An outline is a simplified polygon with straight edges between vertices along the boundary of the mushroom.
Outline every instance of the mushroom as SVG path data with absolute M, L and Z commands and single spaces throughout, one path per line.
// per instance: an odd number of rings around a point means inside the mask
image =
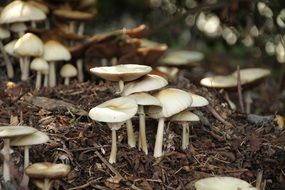
M 182 90 L 173 88 L 166 88 L 154 94 L 154 98 L 155 97 L 160 101 L 162 105 L 162 109 L 158 107 L 150 106 L 146 109 L 146 112 L 150 117 L 159 119 L 154 150 L 154 157 L 159 157 L 163 155 L 162 150 L 163 138 L 164 124 L 165 118 L 167 118 L 184 110 L 191 105 L 192 101 L 190 94 Z
M 19 55 L 22 60 L 23 66 L 23 71 L 20 79 L 24 81 L 28 79 L 29 75 L 29 67 L 30 63 L 29 58 L 31 57 L 35 57 L 42 56 L 43 52 L 43 43 L 39 37 L 32 33 L 27 33 L 22 36 L 22 37 L 18 39 L 14 46 L 14 50 L 15 54 Z
M 35 128 L 24 126 L 1 126 L 0 129 L 0 138 L 1 136 L 4 140 L 4 144 L 2 153 L 4 154 L 3 167 L 3 177 L 5 182 L 9 181 L 10 179 L 10 171 L 9 167 L 10 161 L 10 139 L 14 137 L 32 134 L 33 133 L 37 131 Z
M 99 67 L 91 68 L 90 71 L 96 75 L 106 80 L 113 81 L 117 81 L 119 82 L 119 86 L 120 92 L 121 93 L 124 87 L 124 82 L 127 81 L 132 81 L 137 79 L 147 74 L 152 70 L 150 66 L 141 65 L 133 64 L 126 64 L 122 65 L 110 66 L 103 67 Z
M 245 181 L 237 178 L 231 177 L 224 177 L 216 176 L 214 177 L 210 177 L 198 180 L 199 181 L 196 181 L 194 185 L 196 190 L 256 190 L 258 189 L 252 186 L 252 185 Z
M 58 61 L 67 61 L 71 59 L 71 55 L 68 49 L 63 45 L 59 42 L 52 40 L 48 40 L 44 45 L 44 51 L 43 58 L 47 61 L 49 62 L 49 85 L 50 87 L 54 87 L 56 84 L 56 73 L 55 62 Z
M 223 76 L 220 75 L 211 77 L 207 77 L 201 80 L 200 84 L 207 87 L 215 88 L 219 88 L 231 90 L 236 88 L 238 80 L 237 71 L 229 75 Z M 270 70 L 266 69 L 258 68 L 249 68 L 245 69 L 241 69 L 240 72 L 240 81 L 241 85 L 248 87 L 248 86 L 252 86 L 259 83 L 266 77 L 270 74 Z M 250 105 L 247 105 L 247 113 L 251 112 L 250 111 Z M 228 99 L 227 95 L 225 99 Z M 247 100 L 245 101 L 249 101 L 250 104 L 250 100 Z
M 34 28 L 36 24 L 37 23 L 34 22 L 44 20 L 46 19 L 46 16 L 44 12 L 38 8 L 24 1 L 16 0 L 5 6 L 1 13 L 0 18 L 0 23 L 3 24 L 7 24 L 19 22 L 24 22 L 31 21 L 33 26 Z
M 26 30 L 28 29 L 25 23 L 19 22 L 17 22 L 10 25 L 10 30 L 13 32 L 18 34 L 18 37 L 20 37 L 24 35 Z
M 178 50 L 180 51 L 171 51 L 167 52 L 165 56 L 161 58 L 160 62 L 165 66 L 171 66 L 178 67 L 182 67 L 187 65 L 192 66 L 196 66 L 198 62 L 204 59 L 204 55 L 200 52 L 196 51 Z
M 146 92 L 156 90 L 165 87 L 168 83 L 164 78 L 157 75 L 149 74 L 146 75 L 142 77 L 137 80 L 127 83 L 124 88 L 122 92 L 122 95 L 125 96 L 129 95 L 133 93 L 140 92 Z
M 26 168 L 25 167 L 25 172 L 29 177 L 39 179 L 44 179 L 44 185 L 43 190 L 49 190 L 51 187 L 51 180 L 54 179 L 58 179 L 67 176 L 70 171 L 70 166 L 66 164 L 59 164 L 47 162 L 39 162 L 41 163 L 36 163 L 31 165 Z
M 2 41 L 5 39 L 10 37 L 10 33 L 9 30 L 6 29 L 2 27 L 0 27 L 0 50 L 4 60 L 5 66 L 6 64 L 6 69 L 8 78 L 14 78 L 14 72 L 12 64 L 8 56 L 6 50 L 5 52 L 4 46 Z
M 60 73 L 61 77 L 65 78 L 64 79 L 64 85 L 69 85 L 70 81 L 70 78 L 73 77 L 77 76 L 77 71 L 76 67 L 75 67 L 71 64 L 66 64 L 61 68 Z
M 112 131 L 112 145 L 111 152 L 109 160 L 110 163 L 115 163 L 116 161 L 117 146 L 116 143 L 116 130 L 118 130 L 121 126 L 121 124 L 135 115 L 138 109 L 138 104 L 137 106 L 136 101 L 131 98 L 125 97 L 122 97 L 118 98 L 112 99 L 101 104 L 93 108 L 89 111 L 89 117 L 93 120 L 102 122 L 106 122 Z
M 134 81 L 127 83 L 124 88 L 122 92 L 123 97 L 124 96 L 134 93 L 139 92 L 143 92 L 155 90 L 163 87 L 167 85 L 168 83 L 164 78 L 157 75 L 154 75 L 148 74 Z M 127 123 L 127 131 L 129 131 L 128 136 L 128 138 L 134 136 L 133 131 L 133 129 L 131 121 L 128 120 Z M 141 142 L 141 137 L 145 138 L 145 126 L 140 126 L 140 131 L 139 142 Z M 144 150 L 142 151 L 147 152 L 146 148 L 147 149 L 146 144 L 144 144 Z M 128 144 L 132 147 L 131 145 L 135 146 L 136 145 L 131 142 Z M 139 112 L 143 112 L 142 108 L 141 107 Z M 144 142 L 146 142 L 146 139 L 143 139 Z M 144 118 L 145 117 L 141 118 L 144 119 Z M 139 146 L 141 145 L 140 143 Z
M 49 137 L 44 133 L 39 131 L 36 132 L 28 135 L 12 138 L 9 145 L 14 146 L 24 146 L 24 168 L 27 168 L 29 165 L 29 150 L 30 146 L 35 145 L 41 144 L 45 143 L 49 141 Z M 27 186 L 29 181 L 29 178 L 24 174 L 21 184 L 23 186 Z
M 183 111 L 178 113 L 174 115 L 170 118 L 170 121 L 174 121 L 179 123 L 181 124 L 183 128 L 182 133 L 182 144 L 181 148 L 184 150 L 187 149 L 187 148 L 189 144 L 189 133 L 190 131 L 189 126 L 189 122 L 192 121 L 198 121 L 200 120 L 198 116 L 190 111 L 189 110 L 185 110 Z
M 36 71 L 37 73 L 36 80 L 35 89 L 40 89 L 41 85 L 41 83 L 42 73 L 49 69 L 49 66 L 47 62 L 42 58 L 36 58 L 31 62 L 30 67 L 31 69 Z
M 138 112 L 137 112 L 139 116 L 139 149 L 141 148 L 147 156 L 148 152 L 148 148 L 146 136 L 145 114 L 144 110 L 144 106 L 160 106 L 161 108 L 161 104 L 158 99 L 151 95 L 143 92 L 140 92 L 129 95 L 128 97 L 132 98 L 137 102 L 138 106 Z

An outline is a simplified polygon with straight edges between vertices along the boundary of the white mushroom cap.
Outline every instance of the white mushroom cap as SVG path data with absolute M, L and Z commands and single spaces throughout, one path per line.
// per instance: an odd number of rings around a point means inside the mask
M 45 13 L 41 10 L 33 6 L 28 3 L 24 2 L 25 1 L 16 0 L 5 6 L 1 13 L 0 19 L 0 23 L 9 23 L 20 22 L 33 21 L 37 21 L 46 19 L 46 17 Z
M 127 83 L 124 87 L 122 94 L 124 96 L 134 93 L 139 92 L 143 92 L 150 91 L 154 90 L 159 89 L 167 85 L 169 83 L 164 78 L 157 75 L 149 74 L 148 74 L 143 77 L 139 78 L 138 80 Z
M 15 22 L 17 23 L 14 23 L 10 25 L 10 29 L 11 31 L 16 33 L 23 32 L 27 30 L 27 27 L 25 23 L 19 22 Z
M 218 88 L 229 88 L 236 87 L 237 85 L 237 78 L 234 76 L 233 75 L 221 76 L 217 75 L 219 76 L 208 77 L 204 78 L 200 81 L 200 84 L 207 87 Z
M 71 64 L 66 64 L 61 68 L 60 73 L 61 77 L 73 77 L 77 76 L 77 71 L 76 67 Z
M 49 68 L 49 64 L 42 58 L 37 58 L 33 59 L 30 65 L 30 67 L 32 70 L 41 71 L 39 72 L 44 72 L 48 70 Z
M 146 111 L 150 117 L 157 118 L 165 117 L 169 117 L 184 110 L 190 106 L 192 102 L 192 99 L 190 95 L 186 92 L 182 90 L 173 88 L 166 88 L 154 94 L 154 98 L 155 97 L 160 101 L 162 105 L 162 110 L 157 107 L 151 106 L 146 109 Z
M 3 27 L 0 27 L 0 40 L 4 39 L 9 38 L 11 34 L 9 33 L 11 32 Z
M 41 56 L 43 53 L 43 43 L 41 39 L 39 37 L 32 33 L 27 33 L 22 36 L 22 37 L 18 39 L 14 47 L 14 51 L 17 55 L 24 56 L 36 56 L 34 57 Z
M 34 133 L 38 130 L 36 129 L 31 127 L 23 126 L 2 126 L 4 127 L 0 127 L 0 137 L 4 138 L 9 137 L 13 137 L 27 135 Z
M 44 133 L 39 131 L 36 132 L 29 135 L 22 136 L 14 138 L 11 139 L 10 145 L 13 146 L 25 146 L 36 145 L 45 143 L 49 141 L 49 137 Z
M 125 97 L 119 97 L 121 98 L 117 98 L 109 100 L 93 108 L 89 111 L 89 117 L 93 120 L 110 123 L 118 122 L 122 122 L 127 120 L 129 119 L 136 114 L 138 107 L 136 101 L 131 98 Z
M 64 177 L 70 172 L 70 166 L 65 164 L 59 164 L 46 162 L 42 162 L 40 163 L 36 163 L 29 166 L 25 169 L 25 173 L 32 178 L 43 178 L 54 179 Z
M 200 52 L 194 51 L 181 50 L 179 51 L 171 51 L 166 54 L 162 59 L 161 62 L 166 64 L 167 65 L 171 65 L 176 66 L 183 65 L 191 63 L 194 63 L 200 61 L 204 59 L 204 55 Z
M 133 94 L 132 94 L 127 97 L 134 99 L 137 103 L 139 105 L 146 105 L 161 106 L 161 104 L 159 100 L 155 97 L 147 93 L 141 92 Z
M 14 52 L 14 47 L 17 41 L 17 39 L 13 40 L 8 43 L 4 46 L 5 51 L 11 56 L 17 57 L 17 56 Z
M 126 64 L 122 65 L 117 65 L 113 66 L 99 67 L 91 68 L 90 71 L 100 77 L 106 80 L 113 81 L 121 81 L 119 80 L 126 81 L 130 81 L 135 80 L 149 73 L 152 69 L 150 66 L 133 64 Z
M 178 121 L 180 122 L 183 121 L 181 122 L 186 121 L 200 121 L 199 117 L 195 114 L 188 110 L 184 110 L 184 111 L 178 113 L 174 115 L 169 119 L 172 121 Z
M 196 190 L 257 190 L 257 189 L 247 182 L 243 180 L 237 178 L 231 177 L 209 177 L 197 181 L 196 183 L 195 181 L 195 186 Z
M 59 42 L 52 40 L 48 40 L 44 45 L 44 52 L 43 56 L 46 61 L 67 61 L 71 59 L 71 55 L 68 49 L 63 45 Z
M 269 69 L 257 68 L 248 68 L 246 69 L 240 69 L 240 75 L 241 83 L 243 84 L 247 84 L 258 80 L 264 78 L 269 75 L 270 75 L 271 71 Z M 232 75 L 236 77 L 237 77 L 237 71 L 235 71 Z
M 193 93 L 189 92 L 189 93 L 192 98 L 192 103 L 190 107 L 202 107 L 208 105 L 209 103 L 207 99 L 199 95 L 197 95 Z

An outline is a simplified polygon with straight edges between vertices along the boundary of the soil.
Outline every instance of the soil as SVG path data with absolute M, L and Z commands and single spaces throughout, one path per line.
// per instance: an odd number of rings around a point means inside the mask
M 149 118 L 147 120 L 147 134 L 149 149 L 149 155 L 145 155 L 142 151 L 127 146 L 126 130 L 125 126 L 118 130 L 118 144 L 117 163 L 111 165 L 107 163 L 111 147 L 111 131 L 106 124 L 92 121 L 87 115 L 89 110 L 100 103 L 115 97 L 116 85 L 109 82 L 92 82 L 78 83 L 74 80 L 70 86 L 60 85 L 54 88 L 43 88 L 38 91 L 34 90 L 32 82 L 23 82 L 9 83 L 4 80 L 0 80 L 0 126 L 9 125 L 11 117 L 18 118 L 20 124 L 32 126 L 48 134 L 50 141 L 46 144 L 34 146 L 30 149 L 30 158 L 32 163 L 45 161 L 70 164 L 72 169 L 68 176 L 62 179 L 54 181 L 54 189 L 99 189 L 103 190 L 112 189 L 142 189 L 146 190 L 157 189 L 194 189 L 193 184 L 196 180 L 213 175 L 231 176 L 243 179 L 255 185 L 257 174 L 262 174 L 262 181 L 266 183 L 266 190 L 280 190 L 285 189 L 285 153 L 284 149 L 285 141 L 285 135 L 273 118 L 277 111 L 284 114 L 284 100 L 278 92 L 275 93 L 270 89 L 262 85 L 253 90 L 259 95 L 255 98 L 252 108 L 252 112 L 257 114 L 249 118 L 246 114 L 230 110 L 222 95 L 216 90 L 198 87 L 186 80 L 181 80 L 173 86 L 186 90 L 190 90 L 207 98 L 210 102 L 210 106 L 199 108 L 192 110 L 201 117 L 201 122 L 191 124 L 191 142 L 189 148 L 181 151 L 181 134 L 182 128 L 179 124 L 172 122 L 167 123 L 164 136 L 164 155 L 156 160 L 152 155 L 155 138 L 157 121 Z M 11 183 L 2 183 L 3 189 L 20 189 L 19 185 L 23 171 L 23 148 L 14 148 L 11 164 L 13 179 Z M 134 117 L 133 122 L 137 136 L 138 134 L 138 118 Z M 32 179 L 28 189 L 37 189 Z M 274 115 L 265 118 L 264 115 Z M 236 98 L 236 93 L 231 94 Z

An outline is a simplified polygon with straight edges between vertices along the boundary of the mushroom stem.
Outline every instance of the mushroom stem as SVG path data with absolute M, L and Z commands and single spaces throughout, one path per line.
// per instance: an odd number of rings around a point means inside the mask
M 29 147 L 31 146 L 25 146 L 24 149 L 24 169 L 28 167 L 29 165 Z M 21 186 L 23 187 L 27 187 L 29 182 L 29 178 L 26 174 L 25 172 L 23 175 L 23 177 L 21 182 Z
M 118 61 L 116 57 L 113 57 L 111 60 L 111 65 L 114 66 L 118 64 Z
M 249 114 L 250 114 L 251 110 L 251 105 L 253 101 L 251 96 L 251 92 L 249 91 L 247 91 L 244 96 L 245 96 L 244 100 L 245 98 L 246 109 L 246 113 Z
M 23 68 L 21 69 L 23 69 L 22 73 L 21 80 L 24 81 L 28 80 L 29 76 L 29 59 L 30 58 L 26 57 L 21 58 L 23 59 Z
M 227 92 L 226 91 L 224 97 L 228 104 L 231 109 L 232 110 L 236 110 L 236 106 L 233 101 L 231 101 Z
M 5 66 L 6 64 L 6 69 L 8 78 L 14 78 L 14 72 L 12 64 L 4 48 L 4 46 L 1 40 L 0 41 L 0 50 L 2 54 L 4 60 Z
M 35 21 L 31 21 L 31 24 L 32 28 L 36 29 L 37 27 L 37 25 Z
M 84 22 L 80 22 L 78 27 L 77 34 L 82 35 L 84 34 L 85 24 Z
M 187 148 L 189 144 L 189 130 L 190 132 L 189 127 L 189 123 L 187 122 L 182 122 L 182 128 L 183 126 L 182 135 L 182 148 L 183 150 L 187 149 Z
M 46 178 L 44 180 L 44 185 L 43 190 L 49 190 L 50 188 L 50 179 Z
M 42 76 L 40 71 L 37 71 L 36 82 L 35 87 L 36 89 L 40 89 L 41 85 L 41 80 Z
M 9 166 L 10 160 L 10 139 L 4 139 L 4 145 L 3 150 L 4 154 L 3 167 L 3 176 L 4 182 L 6 182 L 10 181 L 10 170 Z
M 157 158 L 163 155 L 162 150 L 163 139 L 164 125 L 165 118 L 163 117 L 161 118 L 159 118 L 158 126 L 157 131 L 155 144 L 154 151 L 154 157 Z
M 121 93 L 123 91 L 124 87 L 124 82 L 125 81 L 121 80 L 119 82 L 119 93 Z
M 146 132 L 145 119 L 145 114 L 143 105 L 139 105 L 138 107 L 139 121 L 139 140 L 140 144 L 139 149 L 141 146 L 141 148 L 146 155 L 148 155 L 148 148 L 146 136 Z
M 131 119 L 130 119 L 126 121 L 127 132 L 128 144 L 131 148 L 135 147 L 136 146 L 136 142 L 134 132 L 132 123 Z
M 74 33 L 75 29 L 75 22 L 74 21 L 70 21 L 69 26 L 69 32 Z
M 103 66 L 107 66 L 108 64 L 108 60 L 106 58 L 102 58 L 101 61 L 101 65 Z
M 76 63 L 78 72 L 77 78 L 78 76 L 78 82 L 83 82 L 84 80 L 83 65 L 83 59 L 77 59 Z
M 116 163 L 117 146 L 117 142 L 116 142 L 117 140 L 116 131 L 115 129 L 112 129 L 112 144 L 110 156 L 109 161 L 109 163 L 113 164 L 111 163 Z
M 70 83 L 70 77 L 65 77 L 64 81 L 64 85 L 69 85 Z
M 56 73 L 55 64 L 54 62 L 50 62 L 49 69 L 49 87 L 53 87 L 56 86 Z
M 42 86 L 47 87 L 48 85 L 48 74 L 44 74 L 44 85 Z

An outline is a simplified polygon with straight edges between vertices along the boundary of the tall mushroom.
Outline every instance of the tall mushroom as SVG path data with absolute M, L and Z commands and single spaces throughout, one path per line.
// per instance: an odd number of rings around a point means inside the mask
M 65 164 L 59 164 L 47 162 L 39 162 L 41 163 L 36 163 L 31 165 L 26 168 L 25 167 L 25 172 L 29 177 L 39 179 L 44 179 L 44 185 L 43 190 L 50 190 L 51 186 L 51 180 L 54 179 L 58 179 L 67 176 L 71 169 L 69 165 Z
M 118 98 L 112 99 L 101 104 L 93 108 L 89 111 L 89 117 L 93 120 L 102 122 L 106 122 L 112 131 L 112 145 L 111 152 L 109 160 L 110 163 L 115 163 L 116 161 L 117 146 L 116 143 L 116 130 L 118 130 L 121 126 L 122 122 L 124 122 L 129 119 L 137 113 L 138 107 L 136 103 L 136 101 L 131 98 L 125 97 L 122 97 Z
M 49 141 L 49 137 L 44 133 L 39 131 L 35 131 L 37 132 L 28 135 L 17 137 L 11 139 L 10 144 L 12 146 L 24 146 L 24 168 L 27 168 L 29 165 L 29 150 L 30 146 L 35 145 L 41 144 L 45 143 Z M 24 187 L 28 185 L 29 179 L 24 173 L 24 175 L 21 184 Z
M 27 33 L 22 36 L 22 37 L 18 39 L 14 46 L 14 51 L 23 61 L 23 71 L 20 79 L 24 81 L 28 79 L 29 75 L 29 69 L 30 61 L 30 57 L 37 57 L 42 56 L 43 52 L 43 43 L 41 39 L 39 37 L 32 33 Z
M 150 66 L 133 64 L 125 64 L 123 65 L 107 66 L 103 67 L 99 67 L 91 68 L 90 71 L 96 75 L 106 80 L 113 81 L 117 81 L 119 82 L 119 86 L 120 94 L 123 90 L 125 81 L 132 81 L 137 79 L 149 73 L 152 69 Z
M 198 180 L 194 183 L 196 190 L 256 190 L 258 189 L 252 186 L 252 185 L 245 181 L 237 178 L 231 177 L 223 177 L 217 176 L 213 177 L 210 177 Z
M 143 92 L 140 92 L 129 95 L 128 97 L 132 98 L 137 102 L 138 106 L 138 112 L 137 112 L 139 116 L 139 149 L 141 148 L 147 156 L 148 152 L 148 148 L 146 134 L 145 115 L 144 106 L 157 106 L 161 107 L 161 104 L 159 100 L 153 96 L 149 94 Z
M 166 88 L 154 94 L 154 98 L 155 97 L 161 102 L 162 106 L 162 108 L 150 106 L 146 111 L 146 112 L 150 117 L 159 119 L 154 150 L 154 157 L 159 157 L 163 155 L 162 151 L 163 139 L 164 124 L 165 118 L 167 118 L 171 116 L 184 110 L 190 106 L 192 102 L 192 99 L 190 95 L 186 92 L 182 90 L 173 88 Z
M 4 62 L 6 66 L 6 70 L 8 78 L 13 78 L 14 76 L 14 70 L 11 62 L 8 56 L 6 50 L 5 52 L 4 46 L 2 40 L 3 40 L 10 37 L 10 33 L 9 30 L 6 29 L 2 27 L 0 27 L 0 50 L 4 60 Z
M 33 133 L 37 131 L 35 128 L 23 126 L 1 126 L 0 129 L 0 137 L 4 139 L 4 143 L 3 152 L 4 156 L 3 165 L 3 177 L 5 182 L 9 181 L 10 179 L 10 171 L 9 167 L 10 161 L 10 139 L 14 137 L 32 134 Z
M 55 62 L 60 61 L 67 61 L 71 59 L 71 55 L 68 49 L 63 45 L 60 42 L 52 40 L 48 40 L 44 45 L 44 51 L 43 58 L 47 61 L 49 62 L 49 85 L 50 87 L 54 87 L 56 84 L 56 73 Z
M 124 96 L 129 95 L 133 93 L 140 92 L 144 92 L 156 90 L 161 88 L 167 85 L 168 83 L 164 78 L 157 75 L 148 74 L 134 81 L 132 81 L 126 84 L 122 92 L 123 97 Z M 146 142 L 145 125 L 145 121 L 141 122 L 140 123 L 139 148 L 140 148 L 141 144 L 140 143 L 142 142 L 144 143 L 143 147 L 143 151 L 147 154 L 147 146 Z M 139 106 L 139 114 L 141 118 L 139 119 L 143 119 L 145 118 L 141 116 L 145 114 L 144 113 L 143 106 Z M 127 125 L 128 131 L 129 131 L 133 128 L 130 122 L 128 122 Z M 140 125 L 143 124 L 143 126 Z M 140 139 L 143 138 L 145 139 Z

